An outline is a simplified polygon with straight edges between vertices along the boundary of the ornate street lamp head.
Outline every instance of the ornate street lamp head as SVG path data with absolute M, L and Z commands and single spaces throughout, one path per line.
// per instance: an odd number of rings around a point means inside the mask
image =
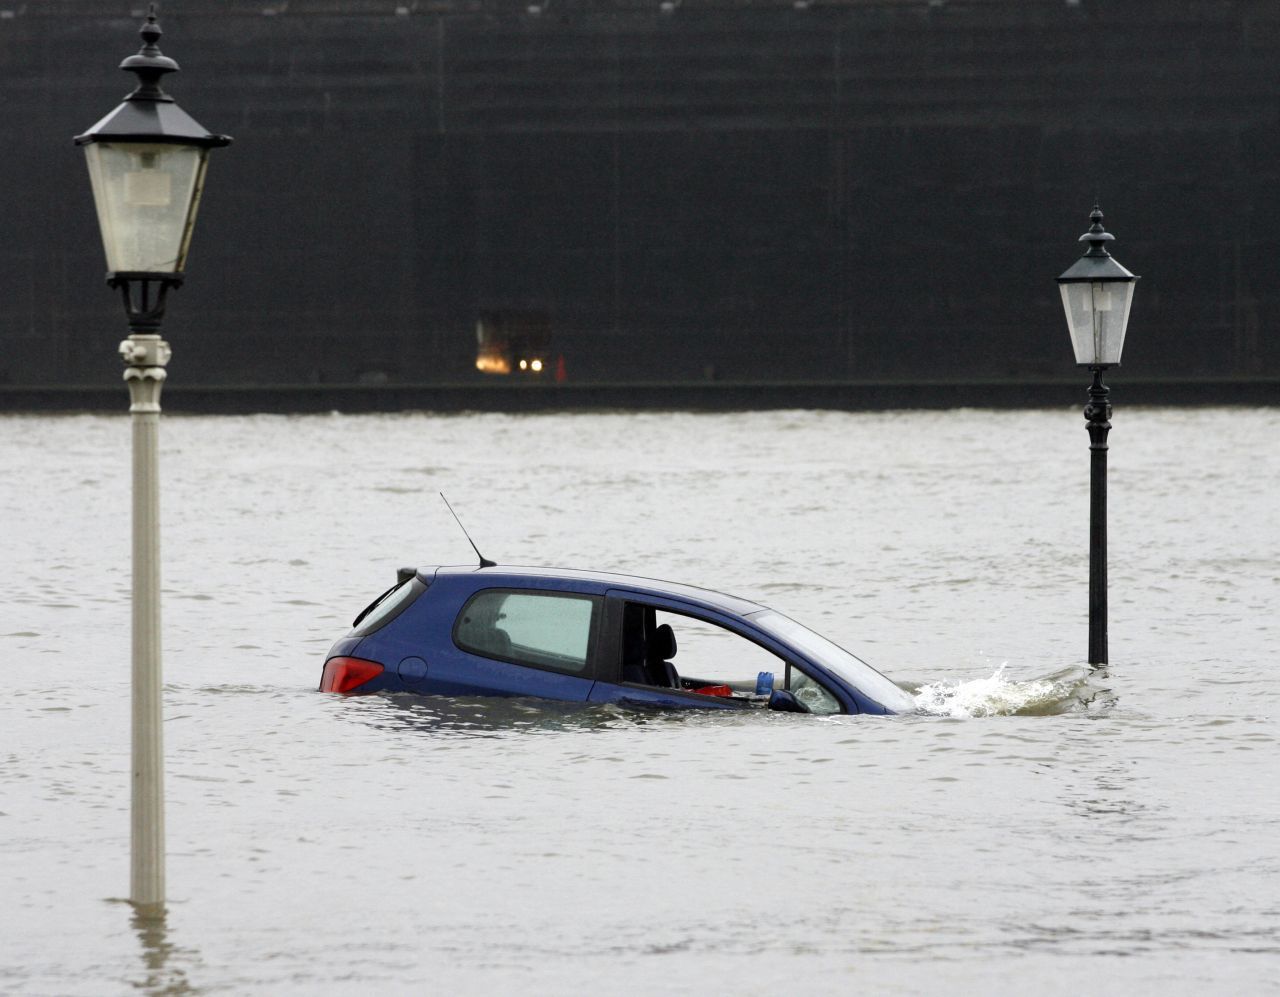
M 1057 279 L 1061 293 L 1077 363 L 1083 366 L 1103 368 L 1119 364 L 1137 277 L 1117 262 L 1105 246 L 1116 238 L 1102 227 L 1103 214 L 1096 204 L 1090 216 L 1092 226 L 1078 241 L 1089 243 L 1089 248 L 1081 258 Z
M 109 283 L 116 285 L 135 276 L 166 280 L 170 284 L 180 283 L 204 182 L 208 149 L 230 144 L 230 137 L 209 132 L 182 110 L 160 85 L 161 78 L 180 69 L 175 61 L 161 54 L 157 44 L 161 36 L 154 2 L 140 31 L 143 43 L 139 52 L 125 59 L 119 67 L 136 75 L 138 84 L 119 106 L 74 140 L 85 149 L 107 261 Z

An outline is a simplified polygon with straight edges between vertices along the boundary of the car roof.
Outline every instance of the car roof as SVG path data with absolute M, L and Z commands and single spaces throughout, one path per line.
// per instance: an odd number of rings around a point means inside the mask
M 559 581 L 578 581 L 584 583 L 584 587 L 599 594 L 610 588 L 624 588 L 648 594 L 671 597 L 697 603 L 741 616 L 761 611 L 768 607 L 732 595 L 696 586 L 639 576 L 605 571 L 527 566 L 498 565 L 483 567 L 472 565 L 444 566 L 434 569 L 436 574 L 461 575 L 483 575 L 497 585 L 517 585 L 523 580 L 545 579 Z M 423 574 L 430 578 L 430 572 L 424 569 Z

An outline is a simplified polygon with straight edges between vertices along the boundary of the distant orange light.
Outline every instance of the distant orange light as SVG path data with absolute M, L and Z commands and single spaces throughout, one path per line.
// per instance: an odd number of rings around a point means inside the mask
M 500 355 L 479 355 L 476 360 L 476 369 L 484 373 L 497 374 L 511 374 L 511 367 L 509 361 Z

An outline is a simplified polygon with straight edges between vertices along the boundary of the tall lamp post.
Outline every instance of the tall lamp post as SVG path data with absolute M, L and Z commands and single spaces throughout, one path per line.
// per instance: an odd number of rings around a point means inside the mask
M 1119 364 L 1137 277 L 1118 263 L 1105 247 L 1115 237 L 1102 228 L 1103 213 L 1096 205 L 1090 215 L 1091 227 L 1078 241 L 1090 243 L 1083 257 L 1057 279 L 1060 289 L 1077 363 L 1092 370 L 1093 379 L 1084 413 L 1091 442 L 1090 510 L 1089 663 L 1095 666 L 1108 664 L 1107 609 L 1107 439 L 1112 411 L 1108 388 L 1102 382 L 1103 371 Z
M 161 77 L 180 68 L 156 47 L 161 34 L 153 2 L 140 34 L 144 43 L 138 53 L 125 59 L 119 67 L 137 75 L 137 86 L 121 104 L 74 141 L 85 150 L 107 262 L 107 284 L 122 293 L 130 334 L 120 346 L 131 403 L 133 466 L 132 555 L 132 721 L 131 900 L 140 907 L 153 907 L 164 903 L 164 831 L 159 580 L 159 501 L 157 449 L 161 391 L 171 350 L 159 334 L 168 292 L 180 284 L 205 177 L 208 150 L 229 144 L 231 138 L 210 133 L 179 108 L 160 86 Z

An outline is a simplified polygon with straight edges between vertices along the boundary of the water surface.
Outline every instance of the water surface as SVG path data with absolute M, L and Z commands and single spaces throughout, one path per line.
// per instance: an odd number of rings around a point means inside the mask
M 0 640 L 7 694 L 0 700 L 0 991 L 38 994 L 451 992 L 808 993 L 1259 992 L 1280 987 L 1280 785 L 1276 622 L 1280 615 L 1280 410 L 1116 407 L 1111 455 L 1111 661 L 1103 676 L 1085 669 L 1088 441 L 1078 411 L 165 418 L 162 434 L 169 910 L 163 923 L 140 921 L 120 899 L 128 890 L 129 471 L 127 417 L 0 417 Z M 435 495 L 447 492 L 486 555 L 500 562 L 607 568 L 702 584 L 764 602 L 826 633 L 920 694 L 919 716 L 814 719 L 778 714 L 649 715 L 521 701 L 327 697 L 314 692 L 325 650 L 401 565 L 468 562 L 473 555 Z

